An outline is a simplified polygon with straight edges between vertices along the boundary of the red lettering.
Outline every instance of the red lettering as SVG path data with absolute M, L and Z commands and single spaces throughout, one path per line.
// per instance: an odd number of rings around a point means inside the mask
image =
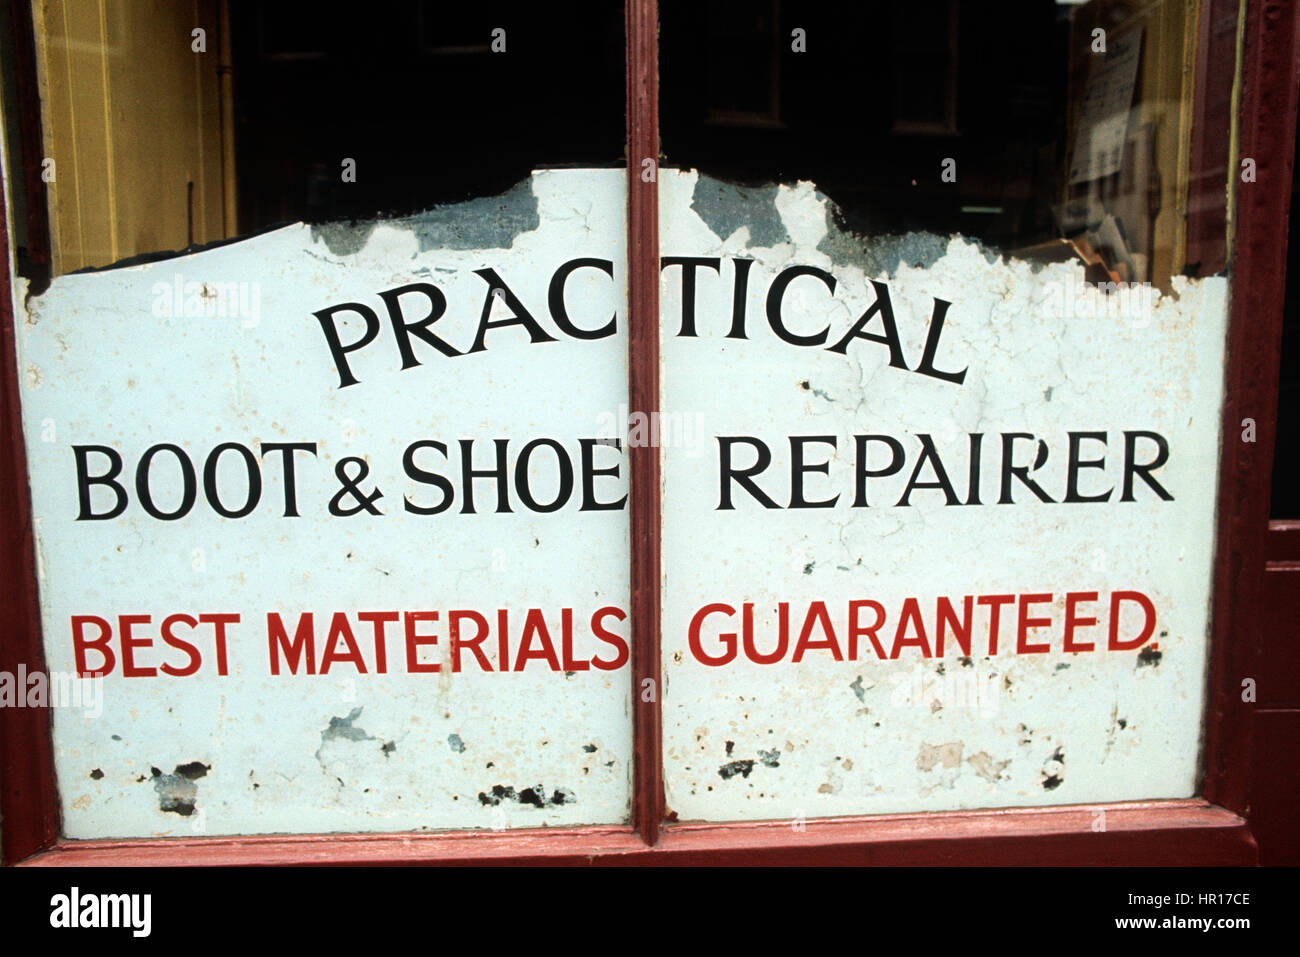
M 1146 643 L 1154 632 L 1156 617 L 1154 605 L 1145 594 L 1135 591 L 1117 591 L 1111 594 L 1111 600 L 1108 647 L 1113 651 L 1135 649 Z M 1145 620 L 1142 630 L 1136 638 L 1124 640 L 1119 639 L 1120 607 L 1122 601 L 1136 602 L 1141 606 L 1145 616 Z
M 335 612 L 332 618 L 329 632 L 327 637 L 325 652 L 322 657 L 320 674 L 328 675 L 331 665 L 336 661 L 352 662 L 360 675 L 367 673 L 363 657 L 357 644 L 346 614 L 342 612 Z M 336 651 L 340 638 L 346 646 L 346 652 L 340 653 Z
M 564 608 L 561 613 L 563 670 L 567 672 L 589 670 L 590 662 L 585 660 L 579 661 L 573 658 L 573 611 L 569 608 Z
M 453 673 L 459 673 L 461 669 L 461 648 L 468 648 L 473 654 L 481 669 L 486 672 L 493 672 L 493 667 L 480 646 L 489 634 L 489 626 L 485 617 L 476 611 L 466 609 L 450 611 L 448 616 L 452 658 Z M 477 633 L 473 639 L 466 639 L 461 632 L 461 618 L 469 618 L 474 621 Z M 508 651 L 503 651 L 501 660 L 501 670 L 509 670 Z M 504 634 L 506 612 L 502 609 L 499 613 L 500 624 Z
M 858 660 L 858 638 L 865 635 L 869 639 L 878 658 L 883 660 L 887 658 L 876 632 L 884 624 L 886 617 L 885 609 L 879 602 L 872 600 L 851 600 L 849 604 L 849 626 L 848 643 L 850 660 Z M 863 608 L 870 608 L 875 612 L 876 620 L 871 626 L 862 626 L 858 620 L 858 611 Z
M 189 664 L 181 668 L 174 667 L 164 662 L 160 666 L 160 670 L 169 676 L 184 677 L 196 673 L 201 665 L 201 655 L 195 645 L 174 635 L 173 628 L 177 623 L 182 623 L 191 629 L 197 627 L 199 621 L 188 614 L 174 614 L 164 619 L 161 625 L 161 635 L 164 643 L 185 653 L 189 659 Z
M 1071 592 L 1066 595 L 1063 648 L 1065 652 L 1080 652 L 1093 651 L 1096 646 L 1092 643 L 1074 642 L 1074 632 L 1077 627 L 1088 627 L 1097 625 L 1097 619 L 1093 617 L 1080 617 L 1076 615 L 1076 606 L 1081 602 L 1094 602 L 1098 600 L 1099 596 L 1098 592 Z
M 419 651 L 422 646 L 437 644 L 438 639 L 436 635 L 418 635 L 416 629 L 417 624 L 421 622 L 437 622 L 439 613 L 435 611 L 404 612 L 404 630 L 407 674 L 438 673 L 440 669 L 440 662 L 424 663 L 419 660 Z
M 745 603 L 742 610 L 742 629 L 744 649 L 747 657 L 756 664 L 772 664 L 781 660 L 785 655 L 789 641 L 789 602 L 780 602 L 778 606 L 779 614 L 778 640 L 775 650 L 765 655 L 758 652 L 754 639 L 753 603 Z
M 831 651 L 835 661 L 844 661 L 825 603 L 817 600 L 811 604 L 794 651 L 791 662 L 799 664 L 805 651 L 815 649 L 826 649 Z M 809 640 L 815 622 L 820 622 L 825 639 L 816 641 Z
M 560 665 L 541 610 L 533 607 L 527 612 L 518 654 L 515 661 L 514 671 L 522 671 L 529 660 L 545 660 L 553 671 L 561 671 Z M 540 636 L 541 648 L 535 651 L 531 649 L 534 636 Z
M 990 606 L 990 613 L 988 655 L 994 655 L 998 654 L 998 649 L 1000 622 L 1000 610 L 1002 605 L 1012 603 L 1015 599 L 1015 595 L 996 595 L 980 596 L 977 600 L 978 604 Z
M 1028 616 L 1029 606 L 1033 604 L 1040 604 L 1051 602 L 1053 598 L 1052 594 L 1036 593 L 1034 594 L 1020 594 L 1019 600 L 1016 654 L 1027 654 L 1048 653 L 1051 647 L 1049 643 L 1032 644 L 1027 641 L 1027 633 L 1029 629 L 1051 626 L 1051 618 L 1032 618 Z
M 152 639 L 134 637 L 131 632 L 134 625 L 150 623 L 151 619 L 150 615 L 120 615 L 118 620 L 123 674 L 124 677 L 155 677 L 158 669 L 151 667 L 136 667 L 134 659 L 134 649 L 138 647 L 152 647 L 153 643 Z
M 387 623 L 399 621 L 400 616 L 397 611 L 391 612 L 360 612 L 357 616 L 360 621 L 372 623 L 375 648 L 375 674 L 387 674 L 386 661 L 386 642 L 385 629 Z
M 305 674 L 315 675 L 314 634 L 313 613 L 309 612 L 301 614 L 291 643 L 283 623 L 278 613 L 270 612 L 267 616 L 267 629 L 271 675 L 280 675 L 280 652 L 283 652 L 290 674 L 297 674 L 300 662 L 305 658 Z
M 719 666 L 727 664 L 734 660 L 737 654 L 737 635 L 733 632 L 719 633 L 717 637 L 725 650 L 717 656 L 705 654 L 701 644 L 700 632 L 704 619 L 710 615 L 720 613 L 733 617 L 737 612 L 732 606 L 721 603 L 711 603 L 700 608 L 692 618 L 688 630 L 688 642 L 691 652 L 698 661 L 709 666 Z M 752 618 L 752 606 L 747 603 L 746 608 Z
M 945 653 L 945 632 L 950 626 L 954 637 L 964 656 L 971 656 L 971 644 L 973 609 L 973 597 L 968 595 L 963 598 L 963 619 L 959 622 L 952 602 L 947 597 L 938 597 L 936 608 L 936 627 L 935 656 L 942 658 Z
M 99 677 L 109 674 L 114 670 L 116 659 L 109 645 L 112 633 L 111 626 L 105 619 L 92 615 L 72 615 L 71 620 L 72 637 L 76 669 L 80 677 Z M 86 660 L 86 652 L 89 648 L 97 651 L 103 659 L 103 663 L 99 669 L 91 670 Z M 85 625 L 95 623 L 100 632 L 98 638 L 90 639 L 84 635 Z
M 240 622 L 240 614 L 199 614 L 199 622 L 214 624 L 214 646 L 217 660 L 218 676 L 228 676 L 227 645 L 226 625 Z
M 897 659 L 902 648 L 906 646 L 920 647 L 923 657 L 932 657 L 931 651 L 920 612 L 918 600 L 910 597 L 905 599 L 896 632 L 893 646 L 891 650 L 890 659 Z M 909 621 L 913 623 L 916 631 L 916 637 L 911 638 L 905 637 Z
M 596 638 L 615 647 L 617 651 L 615 658 L 607 662 L 598 657 L 592 657 L 591 664 L 601 670 L 613 671 L 623 666 L 630 657 L 629 647 L 625 639 L 605 628 L 602 620 L 612 615 L 621 621 L 626 620 L 627 614 L 615 606 L 606 606 L 596 611 L 591 618 L 591 629 Z

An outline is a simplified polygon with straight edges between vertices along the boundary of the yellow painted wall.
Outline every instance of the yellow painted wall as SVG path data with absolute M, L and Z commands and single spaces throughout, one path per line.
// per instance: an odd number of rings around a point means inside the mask
M 33 10 L 46 156 L 54 160 L 55 181 L 48 183 L 54 274 L 101 265 L 141 253 L 177 249 L 234 235 L 233 170 L 228 169 L 229 121 L 223 125 L 221 4 L 215 0 L 33 0 Z M 192 30 L 205 29 L 206 52 L 194 52 Z

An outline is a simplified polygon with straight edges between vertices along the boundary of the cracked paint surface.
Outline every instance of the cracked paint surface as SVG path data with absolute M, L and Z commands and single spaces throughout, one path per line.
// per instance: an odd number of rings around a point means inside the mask
M 1176 279 L 1144 318 L 1067 315 L 1049 305 L 1053 292 L 1082 282 L 1081 268 L 1010 260 L 961 237 L 914 234 L 876 239 L 840 232 L 833 207 L 809 182 L 783 186 L 742 210 L 738 193 L 693 172 L 664 171 L 660 179 L 661 249 L 670 254 L 720 258 L 722 268 L 697 272 L 696 338 L 681 338 L 682 285 L 675 271 L 661 281 L 662 400 L 666 411 L 701 412 L 707 436 L 759 436 L 776 456 L 763 479 L 786 505 L 790 436 L 833 435 L 839 442 L 809 458 L 829 468 L 804 476 L 810 496 L 842 499 L 826 509 L 766 509 L 740 494 L 734 511 L 719 511 L 718 450 L 664 449 L 663 635 L 665 772 L 668 805 L 683 820 L 765 819 L 1185 797 L 1194 794 L 1202 726 L 1227 289 L 1226 278 Z M 1048 654 L 925 658 L 911 647 L 893 661 L 868 651 L 855 662 L 812 651 L 799 663 L 702 665 L 687 644 L 691 616 L 709 602 L 754 603 L 754 632 L 765 651 L 776 643 L 780 601 L 792 607 L 791 645 L 810 601 L 826 601 L 843 641 L 847 602 L 874 598 L 895 609 L 905 595 L 933 610 L 935 597 L 1051 591 L 1057 600 L 1042 610 L 1060 622 L 1064 591 L 1143 588 L 1158 608 L 1157 647 L 1122 653 Z M 1023 445 L 1058 486 L 1063 482 L 1066 430 L 1156 429 L 1168 438 L 1172 456 L 1160 473 L 1177 500 L 1063 505 L 1018 500 L 1014 506 L 949 507 L 936 489 L 916 491 L 910 507 L 844 507 L 853 494 L 853 435 L 882 432 L 908 441 L 910 471 L 919 433 L 930 434 L 942 454 L 963 447 L 969 433 L 1025 432 L 1052 442 L 1052 450 Z M 936 296 L 951 302 L 938 367 L 969 370 L 961 386 L 891 367 L 886 347 L 857 339 L 843 354 L 781 342 L 769 329 L 763 301 L 773 277 L 792 264 L 817 266 L 837 279 L 833 295 L 815 278 L 791 284 L 783 307 L 791 332 L 809 336 L 829 324 L 833 343 L 874 301 L 871 279 L 887 283 L 907 364 L 915 370 Z M 749 270 L 747 339 L 731 338 L 734 257 L 755 260 Z M 998 501 L 996 468 L 983 475 L 984 503 Z M 739 617 L 706 631 L 739 631 Z M 757 756 L 779 750 L 779 765 L 762 764 Z M 974 613 L 975 633 L 987 626 L 987 613 Z

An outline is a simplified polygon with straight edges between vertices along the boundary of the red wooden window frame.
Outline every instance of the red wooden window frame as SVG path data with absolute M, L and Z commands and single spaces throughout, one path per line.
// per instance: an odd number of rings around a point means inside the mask
M 482 833 L 308 835 L 72 841 L 61 838 L 49 716 L 44 709 L 0 709 L 0 813 L 3 826 L 3 862 L 38 865 L 471 863 L 658 864 L 859 863 L 882 864 L 1250 864 L 1259 859 L 1249 822 L 1252 706 L 1241 701 L 1241 680 L 1253 675 L 1260 639 L 1262 578 L 1276 412 L 1287 228 L 1296 118 L 1300 12 L 1289 0 L 1247 0 L 1241 53 L 1240 154 L 1257 160 L 1257 182 L 1237 190 L 1219 494 L 1212 633 L 1201 792 L 1195 799 L 965 812 L 941 812 L 811 820 L 797 833 L 788 822 L 676 823 L 663 800 L 660 701 L 660 464 L 657 448 L 630 448 L 634 743 L 634 800 L 631 827 L 602 826 Z M 651 412 L 659 405 L 657 182 L 647 171 L 658 167 L 657 0 L 626 0 L 630 405 Z M 8 455 L 0 465 L 8 494 L 0 496 L 0 579 L 9 584 L 0 602 L 0 670 L 43 668 L 31 517 L 19 405 L 7 234 L 0 235 L 0 416 Z M 1228 264 L 1222 194 L 1236 182 L 1226 140 L 1238 53 L 1236 0 L 1207 0 L 1202 4 L 1192 138 L 1192 193 L 1188 260 L 1213 273 Z M 1245 416 L 1257 421 L 1256 443 L 1235 441 Z M 1094 833 L 1092 811 L 1105 807 L 1107 829 Z

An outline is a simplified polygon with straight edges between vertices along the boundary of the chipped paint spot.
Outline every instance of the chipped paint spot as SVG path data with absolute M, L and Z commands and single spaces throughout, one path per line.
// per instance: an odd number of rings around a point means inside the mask
M 863 680 L 861 675 L 858 675 L 852 683 L 850 683 L 850 687 L 860 702 L 865 702 L 865 692 L 862 683 Z
M 995 762 L 987 752 L 981 751 L 970 756 L 967 761 L 975 770 L 977 774 L 989 781 L 995 783 L 1001 779 L 1003 770 L 1009 766 L 1010 759 Z
M 347 717 L 331 717 L 328 725 L 321 733 L 322 746 L 330 741 L 337 740 L 357 741 L 374 740 L 374 738 L 362 729 L 353 724 L 361 715 L 364 708 L 358 707 L 351 710 Z M 318 760 L 321 752 L 317 750 Z
M 1063 746 L 1058 746 L 1043 767 L 1041 785 L 1044 790 L 1056 790 L 1065 780 L 1064 773 L 1065 759 Z
M 524 179 L 499 195 L 473 198 L 460 203 L 441 205 L 407 217 L 375 219 L 367 221 L 319 224 L 311 227 L 311 239 L 324 243 L 332 255 L 340 258 L 353 256 L 364 248 L 378 225 L 409 229 L 416 237 L 420 253 L 436 249 L 463 250 L 509 249 L 519 235 L 537 230 L 540 225 L 538 202 L 530 179 Z
M 1135 668 L 1148 667 L 1155 667 L 1159 665 L 1164 653 L 1151 646 L 1146 646 L 1141 649 L 1137 656 Z
M 194 782 L 207 774 L 212 767 L 197 761 L 177 765 L 172 774 L 165 774 L 157 767 L 151 767 L 154 788 L 159 797 L 159 811 L 186 816 L 192 815 L 196 808 L 198 789 Z
M 950 742 L 945 744 L 933 745 L 922 743 L 918 751 L 916 762 L 917 769 L 923 771 L 932 771 L 938 764 L 947 769 L 958 768 L 961 762 L 963 747 L 962 742 Z
M 748 228 L 749 245 L 767 247 L 790 242 L 790 237 L 776 204 L 779 187 L 774 184 L 750 187 L 733 184 L 701 174 L 695 186 L 690 207 L 720 240 L 725 241 L 741 228 Z
M 728 780 L 738 775 L 744 778 L 748 778 L 754 767 L 755 761 L 751 759 L 745 760 L 738 760 L 722 765 L 718 770 L 719 776 L 724 780 Z
M 511 786 L 495 785 L 487 792 L 479 792 L 478 799 L 483 806 L 500 806 L 504 801 L 540 808 L 550 805 L 557 806 L 576 803 L 575 793 L 567 788 L 556 788 L 548 798 L 544 786 L 538 785 L 517 790 Z

